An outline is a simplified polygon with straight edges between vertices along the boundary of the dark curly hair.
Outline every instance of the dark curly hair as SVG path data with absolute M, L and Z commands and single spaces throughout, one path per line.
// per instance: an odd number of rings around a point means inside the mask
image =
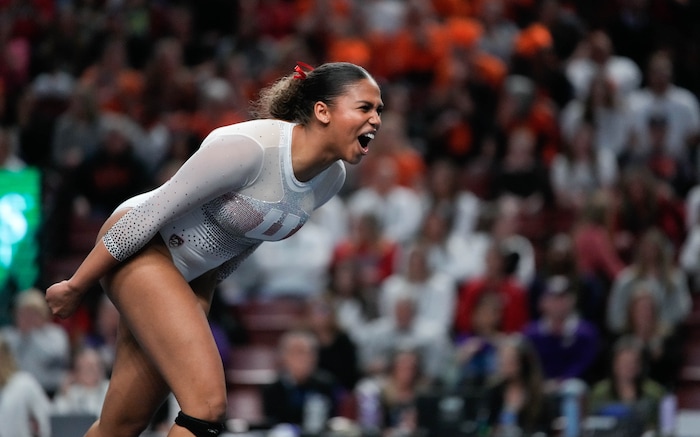
M 299 79 L 293 74 L 283 77 L 268 87 L 261 90 L 258 100 L 253 103 L 251 112 L 255 118 L 273 118 L 305 125 L 311 120 L 314 103 L 319 101 L 331 105 L 336 98 L 344 93 L 346 87 L 364 79 L 374 79 L 363 67 L 347 62 L 334 62 L 324 64 L 306 74 L 305 79 Z

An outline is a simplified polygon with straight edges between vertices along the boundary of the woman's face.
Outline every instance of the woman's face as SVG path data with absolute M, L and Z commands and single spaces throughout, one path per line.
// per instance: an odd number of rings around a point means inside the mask
M 328 125 L 334 150 L 340 159 L 352 164 L 358 163 L 369 151 L 368 142 L 374 138 L 381 124 L 380 116 L 383 106 L 380 90 L 376 82 L 370 79 L 363 79 L 345 87 L 345 93 L 337 97 L 329 107 L 328 114 Z
M 498 330 L 501 322 L 502 314 L 502 305 L 499 297 L 495 296 L 489 296 L 484 298 L 475 308 L 472 315 L 472 322 L 473 330 L 478 333 L 486 333 Z
M 105 378 L 106 374 L 104 366 L 98 353 L 95 351 L 90 350 L 82 353 L 77 359 L 75 365 L 75 377 L 77 382 L 82 385 L 92 387 L 97 385 Z
M 502 377 L 507 378 L 517 378 L 520 371 L 520 365 L 518 359 L 518 353 L 516 348 L 514 345 L 504 344 L 499 349 L 498 354 L 499 372 Z
M 393 369 L 393 376 L 397 383 L 404 386 L 410 386 L 415 381 L 418 370 L 418 359 L 417 355 L 411 352 L 403 352 L 396 357 Z
M 649 266 L 656 264 L 658 264 L 661 258 L 660 250 L 656 243 L 647 239 L 643 239 L 640 243 L 638 248 L 640 260 L 640 262 Z
M 652 325 L 654 325 L 657 318 L 656 303 L 651 295 L 647 294 L 637 297 L 631 304 L 630 314 L 632 327 L 635 332 L 648 328 Z
M 640 356 L 635 350 L 624 350 L 617 353 L 614 360 L 613 369 L 616 379 L 621 380 L 632 380 L 637 377 L 639 370 L 639 364 Z
M 293 337 L 288 339 L 282 350 L 281 358 L 283 367 L 295 381 L 300 382 L 306 381 L 309 376 L 313 373 L 316 367 L 317 353 L 312 342 L 308 339 L 303 337 Z
M 309 319 L 310 323 L 313 328 L 322 330 L 333 326 L 333 310 L 328 304 L 317 302 L 310 304 Z

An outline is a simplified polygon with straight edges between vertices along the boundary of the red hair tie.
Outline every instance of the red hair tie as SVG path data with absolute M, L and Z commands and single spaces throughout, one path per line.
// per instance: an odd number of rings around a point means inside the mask
M 307 73 L 303 70 L 305 69 L 309 71 L 309 72 L 315 70 L 313 69 L 315 68 L 310 65 L 300 61 L 298 61 L 297 64 L 294 69 L 296 73 L 293 77 L 294 79 L 298 79 L 302 80 L 307 78 Z

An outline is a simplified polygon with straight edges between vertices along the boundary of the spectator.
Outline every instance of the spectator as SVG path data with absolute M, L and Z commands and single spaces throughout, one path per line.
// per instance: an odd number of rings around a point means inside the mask
M 560 149 L 560 134 L 557 120 L 556 107 L 547 96 L 538 92 L 537 85 L 531 78 L 521 74 L 512 73 L 506 79 L 498 99 L 495 117 L 496 126 L 504 138 L 506 150 L 506 155 L 510 154 L 508 165 L 524 171 L 539 173 L 537 166 L 548 166 L 555 153 Z M 527 187 L 520 187 L 520 190 L 532 190 L 532 186 L 538 187 L 543 182 L 533 177 Z M 544 30 L 545 34 L 549 37 L 548 32 Z M 540 31 L 542 26 L 536 26 Z
M 98 217 L 107 217 L 124 199 L 143 192 L 150 187 L 151 182 L 143 164 L 135 155 L 133 149 L 134 145 L 129 134 L 129 130 L 132 122 L 126 118 L 115 117 L 105 122 L 103 134 L 97 151 L 85 160 L 74 172 L 73 188 L 78 198 L 76 202 L 78 213 Z
M 378 301 L 376 290 L 365 287 L 360 277 L 360 268 L 355 260 L 349 259 L 336 264 L 332 270 L 328 294 L 334 309 L 335 316 L 341 329 L 345 330 L 352 339 L 356 340 L 358 333 L 366 323 L 378 316 Z
M 130 101 L 128 93 L 140 95 L 143 89 L 143 73 L 129 67 L 128 62 L 125 40 L 118 37 L 114 37 L 105 42 L 99 59 L 84 70 L 79 79 L 80 85 L 94 90 L 97 105 L 101 110 L 133 115 L 133 108 L 126 107 L 125 103 Z
M 531 313 L 531 317 L 540 318 L 540 297 L 546 290 L 547 279 L 556 276 L 562 276 L 569 279 L 571 288 L 576 294 L 576 310 L 585 320 L 604 326 L 604 312 L 607 301 L 607 295 L 608 285 L 593 275 L 579 272 L 577 268 L 576 257 L 574 250 L 574 241 L 569 233 L 558 233 L 551 238 L 544 249 L 537 277 L 528 291 Z
M 53 412 L 60 415 L 67 414 L 90 414 L 96 417 L 100 415 L 109 383 L 105 366 L 99 353 L 96 349 L 85 348 L 76 353 L 71 374 L 65 380 L 60 390 L 53 399 Z
M 258 296 L 264 298 L 271 298 L 289 296 L 303 298 L 311 296 L 323 290 L 328 281 L 327 275 L 332 261 L 334 245 L 334 240 L 329 231 L 310 219 L 302 228 L 291 237 L 278 242 L 274 245 L 263 244 L 252 254 L 245 267 L 255 270 L 257 282 L 251 285 Z
M 409 349 L 403 349 L 395 352 L 392 357 L 385 375 L 380 378 L 380 402 L 382 413 L 383 430 L 390 436 L 411 435 L 417 431 L 416 400 L 417 396 L 427 387 L 421 371 L 421 360 L 419 352 Z
M 489 249 L 486 255 L 486 270 L 483 276 L 467 281 L 459 290 L 454 330 L 457 335 L 464 335 L 472 330 L 471 309 L 480 297 L 486 294 L 493 294 L 503 301 L 503 317 L 500 329 L 508 333 L 520 331 L 529 320 L 529 314 L 527 302 L 527 290 L 516 281 L 513 274 L 517 257 L 514 253 L 508 251 L 501 245 L 494 243 Z
M 448 160 L 439 160 L 432 163 L 429 168 L 426 186 L 422 195 L 425 211 L 437 210 L 444 215 L 451 217 L 451 227 L 445 231 L 448 235 L 453 233 L 462 238 L 475 232 L 480 212 L 481 202 L 479 198 L 469 191 L 460 187 L 460 172 L 458 167 Z
M 594 130 L 592 125 L 581 123 L 569 142 L 565 142 L 564 151 L 554 157 L 550 171 L 551 184 L 557 206 L 565 210 L 581 211 L 585 204 L 588 193 L 594 192 L 598 190 L 611 190 L 617 181 L 618 171 L 617 160 L 613 152 L 606 148 L 596 149 L 593 143 L 594 139 Z
M 510 62 L 513 51 L 514 41 L 519 29 L 510 19 L 507 14 L 507 9 L 504 0 L 495 0 L 481 3 L 479 18 L 484 30 L 479 42 L 480 47 L 483 51 L 499 58 L 503 62 L 507 64 Z
M 428 260 L 429 254 L 427 246 L 419 244 L 414 244 L 405 251 L 405 259 L 402 266 L 397 273 L 387 278 L 382 284 L 379 292 L 380 316 L 389 316 L 393 310 L 397 298 L 409 293 L 416 302 L 417 319 L 439 324 L 443 332 L 447 335 L 452 324 L 456 291 L 455 282 L 447 275 L 430 267 Z
M 591 79 L 598 74 L 603 73 L 606 79 L 611 81 L 617 93 L 624 98 L 641 84 L 642 78 L 641 70 L 633 61 L 626 57 L 614 54 L 613 47 L 609 37 L 603 30 L 596 30 L 589 33 L 588 37 L 582 42 L 581 55 L 573 57 L 569 62 L 566 71 L 567 76 L 574 87 L 577 98 L 584 100 L 590 91 Z
M 39 382 L 46 393 L 52 397 L 60 387 L 67 373 L 70 359 L 70 346 L 67 333 L 59 326 L 52 323 L 50 311 L 42 292 L 36 289 L 30 289 L 22 292 L 18 295 L 15 308 L 15 316 L 14 325 L 3 328 L 2 333 L 17 362 L 19 369 L 28 372 Z
M 382 234 L 380 219 L 370 213 L 351 217 L 351 233 L 346 239 L 337 244 L 334 250 L 331 268 L 346 260 L 353 260 L 359 269 L 359 279 L 363 286 L 375 289 L 388 277 L 394 273 L 399 252 L 399 247 L 395 241 L 388 238 Z
M 430 270 L 436 273 L 441 273 L 450 277 L 456 284 L 474 276 L 478 268 L 482 268 L 482 263 L 470 261 L 478 259 L 478 250 L 475 244 L 469 244 L 475 240 L 485 245 L 487 238 L 481 235 L 468 238 L 456 232 L 450 232 L 453 217 L 448 212 L 437 209 L 433 209 L 426 212 L 417 241 L 427 249 L 427 262 Z
M 50 401 L 43 389 L 33 375 L 19 369 L 8 342 L 0 334 L 0 424 L 0 437 L 51 437 L 50 413 L 51 407 Z
M 397 348 L 411 348 L 417 350 L 420 355 L 421 366 L 425 375 L 430 381 L 440 376 L 445 360 L 451 355 L 449 339 L 442 328 L 440 322 L 418 318 L 416 301 L 408 291 L 395 299 L 392 313 L 386 316 L 378 318 L 365 326 L 358 332 L 357 341 L 360 351 L 361 369 L 367 375 L 376 375 L 386 371 L 390 363 L 390 358 Z
M 615 91 L 614 84 L 602 72 L 591 78 L 589 93 L 583 98 L 574 99 L 562 108 L 560 115 L 560 126 L 564 142 L 571 143 L 582 125 L 590 125 L 592 129 L 592 140 L 595 151 L 605 150 L 613 153 L 615 157 L 620 158 L 635 151 L 629 149 L 632 136 L 632 117 L 628 102 Z
M 657 421 L 659 403 L 665 392 L 662 386 L 642 374 L 642 347 L 637 340 L 622 336 L 615 344 L 612 356 L 611 369 L 609 377 L 595 384 L 591 389 L 588 405 L 588 414 L 601 415 L 613 415 L 627 422 L 630 427 L 630 435 L 641 435 L 644 431 L 654 429 Z
M 670 121 L 662 114 L 650 114 L 646 124 L 645 138 L 648 142 L 649 149 L 639 158 L 639 164 L 648 167 L 653 175 L 660 181 L 664 181 L 677 197 L 684 195 L 690 187 L 696 171 L 695 166 L 686 154 L 679 156 L 668 150 L 666 142 L 669 132 Z
M 360 377 L 358 352 L 356 344 L 344 330 L 338 325 L 330 296 L 326 295 L 322 295 L 308 299 L 306 308 L 307 312 L 306 320 L 310 331 L 316 336 L 318 343 L 318 367 L 333 376 L 346 392 L 352 392 Z
M 565 8 L 560 6 L 557 1 L 545 1 L 540 3 L 539 21 L 528 25 L 520 31 L 515 40 L 515 51 L 512 58 L 510 70 L 511 74 L 522 75 L 531 78 L 537 86 L 537 93 L 547 97 L 540 99 L 553 107 L 551 111 L 555 116 L 557 111 L 573 98 L 573 88 L 565 74 L 563 61 L 570 56 L 561 56 L 561 51 L 569 51 L 568 47 L 562 47 L 568 41 L 562 41 L 561 34 L 569 35 L 576 32 L 576 23 L 565 13 L 560 12 Z M 552 35 L 553 30 L 557 31 L 560 35 Z
M 609 286 L 623 269 L 625 265 L 614 243 L 615 239 L 613 224 L 613 199 L 610 193 L 598 191 L 589 195 L 582 213 L 572 229 L 573 248 L 577 272 L 584 277 L 589 277 L 600 282 L 604 287 Z
M 506 137 L 506 150 L 501 167 L 497 172 L 493 182 L 494 198 L 499 199 L 505 198 L 516 201 L 518 214 L 534 215 L 550 205 L 552 199 L 551 187 L 547 171 L 537 153 L 537 139 L 529 129 L 523 127 L 515 130 Z
M 694 146 L 700 137 L 700 105 L 696 96 L 686 89 L 675 85 L 673 75 L 673 61 L 669 53 L 664 51 L 657 51 L 649 59 L 647 70 L 647 86 L 630 94 L 630 107 L 633 111 L 636 129 L 637 147 L 643 151 L 649 151 L 652 139 L 647 133 L 647 124 L 651 117 L 658 115 L 667 120 L 663 151 L 682 163 L 690 159 L 690 147 Z
M 514 278 L 522 287 L 529 287 L 536 276 L 535 259 L 535 249 L 530 239 L 523 235 L 521 229 L 522 217 L 519 212 L 517 203 L 512 199 L 501 199 L 498 203 L 485 204 L 481 211 L 476 231 L 468 237 L 466 243 L 468 250 L 464 250 L 463 241 L 457 241 L 453 246 L 455 257 L 460 256 L 458 262 L 454 267 L 458 273 L 457 278 L 462 278 L 462 282 L 484 276 L 487 270 L 487 252 L 492 245 L 501 245 L 502 249 L 512 253 L 512 265 Z
M 565 382 L 571 379 L 586 380 L 599 352 L 599 335 L 594 325 L 580 318 L 576 311 L 576 291 L 568 278 L 563 276 L 553 276 L 547 280 L 546 289 L 540 299 L 541 317 L 529 323 L 524 330 L 524 334 L 529 340 L 538 354 L 542 367 L 546 390 L 551 393 L 557 393 Z
M 453 381 L 449 381 L 449 385 L 459 388 L 483 388 L 496 374 L 498 361 L 497 357 L 499 344 L 503 339 L 505 334 L 501 330 L 503 311 L 503 303 L 498 297 L 492 294 L 484 294 L 476 301 L 471 313 L 472 327 L 469 332 L 456 338 L 454 348 L 454 370 Z
M 643 282 L 636 285 L 629 304 L 623 336 L 636 339 L 642 347 L 642 374 L 669 389 L 673 389 L 677 380 L 682 360 L 681 340 L 677 332 L 675 332 L 660 319 L 661 307 L 662 303 L 654 293 L 646 287 L 650 284 Z
M 147 124 L 152 121 L 158 119 L 163 115 L 171 114 L 178 111 L 190 112 L 195 109 L 196 97 L 197 95 L 193 71 L 183 63 L 183 49 L 181 41 L 174 38 L 164 38 L 157 41 L 154 52 L 144 69 L 143 112 L 141 123 Z
M 631 244 L 638 239 L 647 231 L 652 228 L 657 228 L 668 237 L 676 250 L 686 237 L 685 218 L 682 202 L 668 187 L 665 182 L 656 178 L 647 167 L 638 165 L 628 165 L 623 171 L 618 192 L 619 197 L 616 215 L 616 229 L 619 250 L 628 252 L 632 249 Z
M 625 319 L 631 298 L 638 283 L 646 282 L 649 290 L 654 293 L 661 303 L 661 311 L 659 315 L 661 321 L 675 331 L 691 310 L 691 299 L 685 274 L 674 264 L 672 250 L 667 238 L 658 229 L 652 229 L 644 234 L 638 245 L 634 262 L 624 269 L 613 283 L 607 310 L 607 325 L 612 333 L 621 333 L 624 328 Z
M 398 184 L 398 171 L 396 163 L 391 157 L 381 157 L 381 163 L 377 165 L 377 170 L 372 176 L 368 186 L 360 188 L 349 196 L 347 203 L 348 212 L 355 217 L 371 214 L 377 217 L 382 235 L 386 238 L 401 244 L 406 243 L 413 239 L 417 233 L 422 217 L 422 208 L 419 196 L 415 191 Z
M 539 3 L 538 18 L 542 25 L 546 27 L 551 36 L 551 40 L 552 50 L 558 59 L 563 62 L 571 58 L 580 42 L 585 36 L 587 32 L 586 26 L 589 25 L 584 20 L 580 11 L 556 0 L 545 0 Z
M 309 425 L 304 423 L 306 410 L 312 402 L 320 401 L 324 423 L 328 419 L 334 416 L 337 410 L 336 392 L 337 388 L 335 380 L 327 373 L 317 368 L 318 353 L 318 343 L 314 335 L 306 331 L 289 331 L 282 336 L 279 345 L 279 354 L 280 366 L 277 378 L 273 383 L 263 387 L 262 391 L 264 416 L 268 425 L 287 423 L 302 426 Z
M 0 170 L 15 171 L 19 171 L 26 167 L 26 165 L 16 152 L 15 150 L 13 138 L 9 130 L 0 127 Z
M 57 119 L 53 134 L 51 147 L 52 155 L 52 165 L 57 169 L 66 171 L 76 168 L 89 156 L 95 153 L 101 138 L 101 118 L 97 102 L 96 93 L 91 87 L 79 86 L 74 89 L 70 97 L 68 108 Z
M 505 339 L 500 344 L 498 350 L 498 370 L 493 382 L 489 386 L 486 393 L 489 413 L 488 422 L 496 432 L 507 432 L 506 428 L 514 425 L 522 431 L 529 434 L 537 431 L 550 432 L 550 423 L 544 393 L 542 389 L 542 376 L 539 358 L 527 339 L 516 334 Z

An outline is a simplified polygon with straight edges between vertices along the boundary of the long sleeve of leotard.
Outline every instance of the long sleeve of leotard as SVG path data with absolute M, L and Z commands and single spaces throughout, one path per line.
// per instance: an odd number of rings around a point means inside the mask
M 154 191 L 152 195 L 125 214 L 103 237 L 103 241 L 110 254 L 118 261 L 123 261 L 143 247 L 158 231 L 167 222 L 223 194 L 246 187 L 258 177 L 263 163 L 264 149 L 254 138 L 242 133 L 221 128 L 212 132 L 203 142 L 201 146 L 183 165 L 170 180 Z

